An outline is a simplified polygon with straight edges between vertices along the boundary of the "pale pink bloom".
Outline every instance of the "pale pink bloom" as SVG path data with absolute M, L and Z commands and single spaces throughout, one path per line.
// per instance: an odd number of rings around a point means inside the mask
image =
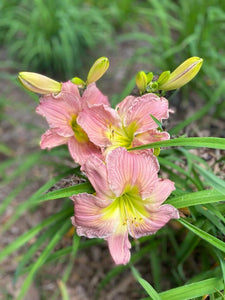
M 121 103 L 117 105 L 115 110 L 103 104 L 97 105 L 91 109 L 87 107 L 79 115 L 77 122 L 85 131 L 92 142 L 101 148 L 105 148 L 107 152 L 118 147 L 124 147 L 128 149 L 134 147 L 158 141 L 170 139 L 169 133 L 157 130 L 158 126 L 151 116 L 152 115 L 161 122 L 164 119 L 168 118 L 169 114 L 168 107 L 168 101 L 164 98 L 151 93 L 139 97 L 129 96 L 124 99 Z
M 160 179 L 157 174 L 159 170 L 159 166 L 156 158 L 152 155 L 142 152 L 137 153 L 129 152 L 124 148 L 117 148 L 107 154 L 105 163 L 100 159 L 93 155 L 88 159 L 84 165 L 84 169 L 88 177 L 96 192 L 95 194 L 82 193 L 71 197 L 74 202 L 75 215 L 72 220 L 78 235 L 90 238 L 103 238 L 107 240 L 109 249 L 113 259 L 116 264 L 127 264 L 130 259 L 130 251 L 131 245 L 128 238 L 128 233 L 134 238 L 153 234 L 168 222 L 172 218 L 179 218 L 179 213 L 174 207 L 163 203 L 175 188 L 173 182 L 168 179 Z
M 82 110 L 87 107 L 91 107 L 93 105 L 100 104 L 109 105 L 107 97 L 103 95 L 94 83 L 88 86 L 81 97 L 76 85 L 69 81 L 62 84 L 61 92 L 56 95 L 52 94 L 46 95 L 42 97 L 36 111 L 39 114 L 45 117 L 50 127 L 42 136 L 40 145 L 42 149 L 48 148 L 49 149 L 64 144 L 68 144 L 69 151 L 73 159 L 78 163 L 82 165 L 90 154 L 101 155 L 100 149 L 90 141 L 87 135 L 77 122 L 77 118 Z

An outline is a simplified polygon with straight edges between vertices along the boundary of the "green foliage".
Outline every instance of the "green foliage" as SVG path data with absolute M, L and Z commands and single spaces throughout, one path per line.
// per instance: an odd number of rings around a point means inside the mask
M 20 68 L 43 72 L 50 75 L 57 74 L 60 79 L 65 76 L 72 77 L 88 58 L 87 51 L 95 47 L 100 43 L 109 43 L 111 34 L 114 30 L 105 15 L 104 10 L 100 10 L 99 8 L 79 0 L 51 1 L 53 0 L 38 0 L 32 1 L 24 0 L 19 3 L 16 1 L 3 1 L 1 5 L 0 32 L 0 41 L 7 45 L 9 52 L 13 58 L 22 63 Z
M 200 300 L 204 296 L 209 294 L 211 299 L 224 299 L 225 275 L 224 255 L 225 251 L 224 235 L 225 231 L 225 201 L 223 180 L 213 173 L 207 162 L 191 150 L 201 147 L 225 150 L 225 139 L 213 137 L 180 137 L 143 146 L 137 149 L 168 147 L 162 150 L 158 158 L 162 172 L 175 182 L 176 189 L 166 203 L 180 209 L 182 217 L 166 226 L 154 235 L 141 238 L 138 245 L 134 240 L 130 264 L 123 266 L 116 266 L 108 271 L 97 285 L 96 292 L 96 300 L 112 280 L 118 279 L 123 272 L 131 272 L 139 284 L 140 298 L 173 300 L 196 299 Z M 7 208 L 28 184 L 32 184 L 35 180 L 30 175 L 35 165 L 44 166 L 48 165 L 54 169 L 53 176 L 15 208 L 15 212 L 1 227 L 2 233 L 8 229 L 28 211 L 33 213 L 48 201 L 53 201 L 58 204 L 64 198 L 60 209 L 20 236 L 0 252 L 0 261 L 8 258 L 21 249 L 25 249 L 27 254 L 18 256 L 18 266 L 14 276 L 15 283 L 21 275 L 25 277 L 18 299 L 23 299 L 30 285 L 43 270 L 43 266 L 54 264 L 64 259 L 66 264 L 65 273 L 59 274 L 58 293 L 64 299 L 68 299 L 67 282 L 72 267 L 76 262 L 77 251 L 103 243 L 100 239 L 83 240 L 75 235 L 69 246 L 61 249 L 56 248 L 70 227 L 70 218 L 73 214 L 72 202 L 66 198 L 80 192 L 93 193 L 91 185 L 87 182 L 53 191 L 49 191 L 58 181 L 70 174 L 81 176 L 79 169 L 74 169 L 53 160 L 54 156 L 65 158 L 67 154 L 63 147 L 50 151 L 34 152 L 24 157 L 17 158 L 9 147 L 2 143 L 0 147 L 1 154 L 6 156 L 6 160 L 0 165 L 1 179 L 1 190 L 18 178 L 20 179 L 13 190 L 8 193 L 0 205 L 0 215 L 3 215 Z M 113 31 L 104 16 L 112 15 L 114 24 L 118 29 L 126 22 L 129 15 L 135 15 L 134 6 L 136 2 L 131 0 L 113 1 L 107 6 L 105 1 L 97 0 L 95 8 L 92 4 L 96 1 L 42 1 L 38 0 L 28 4 L 28 0 L 23 0 L 11 20 L 18 1 L 2 1 L 0 7 L 6 12 L 0 20 L 1 39 L 11 44 L 11 54 L 25 60 L 25 64 L 33 63 L 33 67 L 48 71 L 50 66 L 52 71 L 74 74 L 74 70 L 82 65 L 83 50 L 91 48 Z M 222 73 L 225 65 L 224 54 L 224 2 L 217 0 L 163 1 L 151 0 L 140 3 L 135 12 L 142 16 L 143 25 L 150 23 L 153 35 L 142 32 L 128 34 L 121 39 L 138 39 L 147 43 L 135 53 L 135 59 L 153 62 L 160 72 L 169 68 L 172 70 L 189 56 L 197 55 L 204 58 L 203 71 L 192 86 L 197 97 L 207 100 L 206 104 L 190 117 L 171 128 L 170 134 L 177 134 L 189 124 L 200 120 L 215 106 L 214 116 L 222 116 L 224 105 L 220 101 L 225 89 Z M 135 75 L 127 84 L 122 92 L 113 99 L 113 105 L 130 93 L 135 84 Z M 19 109 L 27 109 L 3 97 L 0 101 L 1 107 L 1 119 L 5 120 L 4 105 L 13 105 Z M 95 38 L 87 27 L 94 24 Z M 31 129 L 39 133 L 41 129 L 25 124 Z M 16 120 L 10 120 L 12 126 L 17 126 Z M 35 22 L 29 23 L 32 18 Z
M 217 0 L 191 0 L 189 1 L 181 0 L 177 2 L 166 0 L 159 1 L 155 0 L 149 0 L 144 6 L 139 8 L 139 12 L 143 18 L 143 22 L 150 22 L 153 31 L 151 36 L 145 33 L 131 33 L 123 37 L 127 39 L 133 38 L 141 40 L 145 40 L 148 44 L 140 55 L 149 54 L 152 61 L 162 70 L 174 69 L 180 62 L 189 57 L 197 55 L 204 58 L 209 66 L 214 66 L 215 70 L 222 71 L 225 63 L 224 58 L 221 54 L 224 53 L 223 35 L 224 31 L 224 23 L 225 15 L 224 11 L 225 5 L 223 1 Z M 209 73 L 209 78 L 214 79 L 215 74 Z
M 130 65 L 136 62 L 143 63 L 146 67 L 147 71 L 157 70 L 159 75 L 163 71 L 168 70 L 172 71 L 181 63 L 188 58 L 192 56 L 197 56 L 203 58 L 204 62 L 200 71 L 195 80 L 189 83 L 180 93 L 184 95 L 178 101 L 189 101 L 190 95 L 186 92 L 193 88 L 198 92 L 200 89 L 204 94 L 203 98 L 206 102 L 210 102 L 208 106 L 204 108 L 193 116 L 194 118 L 202 116 L 214 105 L 212 95 L 214 95 L 216 89 L 224 79 L 225 57 L 225 42 L 224 38 L 225 28 L 225 2 L 220 0 L 192 0 L 188 1 L 184 0 L 177 1 L 163 0 L 148 0 L 141 4 L 137 7 L 138 13 L 141 18 L 141 26 L 140 30 L 126 33 L 119 37 L 119 41 L 139 41 L 143 44 L 136 49 L 133 56 L 130 61 Z M 224 100 L 216 111 L 216 115 L 224 117 Z M 174 129 L 174 133 L 178 132 L 183 123 L 189 124 L 191 120 L 186 120 Z M 221 96 L 216 102 L 220 102 Z

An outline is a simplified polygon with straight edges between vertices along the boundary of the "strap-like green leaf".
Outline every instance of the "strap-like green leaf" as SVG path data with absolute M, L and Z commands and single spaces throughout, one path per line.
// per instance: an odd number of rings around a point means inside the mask
M 160 293 L 159 295 L 160 295 L 162 300 L 187 300 L 191 299 L 216 292 L 216 289 L 219 290 L 223 288 L 223 280 L 220 278 L 211 278 L 199 282 L 186 285 L 177 288 L 171 289 L 165 292 Z
M 223 138 L 209 137 L 192 137 L 188 138 L 179 138 L 168 140 L 156 142 L 153 143 L 140 146 L 129 149 L 130 151 L 133 150 L 137 150 L 154 148 L 165 147 L 172 147 L 176 146 L 189 147 L 204 147 L 218 149 L 224 150 L 225 148 L 225 139 Z
M 214 175 L 211 171 L 203 169 L 203 168 L 198 165 L 195 165 L 195 167 L 198 171 L 201 174 L 208 184 L 214 188 L 221 193 L 225 195 L 225 182 L 220 178 Z
M 197 205 L 201 204 L 205 204 L 212 203 L 220 201 L 225 201 L 225 196 L 219 192 L 213 189 L 209 189 L 211 190 L 207 190 L 190 193 L 182 195 L 177 197 L 171 198 L 166 201 L 167 204 L 170 204 L 177 208 L 179 208 Z
M 33 237 L 39 233 L 42 229 L 57 221 L 58 221 L 63 218 L 66 218 L 73 213 L 73 208 L 71 207 L 51 216 L 40 223 L 36 226 L 32 228 L 22 235 L 20 236 L 14 241 L 6 247 L 0 252 L 0 261 L 22 246 Z
M 213 246 L 225 253 L 225 243 L 217 238 L 204 231 L 190 223 L 184 219 L 183 218 L 181 219 L 176 220 L 183 225 L 188 229 L 198 236 L 202 239 L 209 243 Z
M 54 235 L 33 266 L 23 284 L 20 290 L 19 297 L 18 295 L 17 300 L 22 300 L 28 289 L 32 281 L 34 276 L 37 271 L 43 264 L 51 253 L 51 252 L 62 237 L 69 228 L 71 225 L 70 220 L 67 220 L 58 230 Z
M 141 285 L 145 290 L 150 297 L 154 300 L 162 300 L 162 298 L 160 296 L 151 285 L 151 284 L 146 281 L 146 280 L 141 277 L 139 273 L 135 267 L 131 266 L 131 269 L 133 274 L 135 278 Z
M 94 191 L 90 183 L 89 182 L 85 182 L 87 183 L 84 183 L 76 185 L 70 187 L 64 188 L 54 191 L 48 193 L 41 196 L 36 199 L 35 203 L 43 202 L 49 200 L 53 200 L 61 198 L 69 197 L 73 195 L 86 192 L 87 193 L 93 193 Z

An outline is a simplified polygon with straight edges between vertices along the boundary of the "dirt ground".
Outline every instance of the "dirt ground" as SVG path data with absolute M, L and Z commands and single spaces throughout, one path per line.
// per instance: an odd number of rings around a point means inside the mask
M 5 144 L 11 149 L 13 156 L 19 159 L 33 152 L 41 151 L 38 145 L 41 133 L 48 127 L 41 117 L 35 114 L 36 103 L 20 87 L 14 85 L 9 79 L 0 79 L 0 96 L 11 100 L 3 108 L 4 118 L 0 121 L 1 125 L 0 129 L 1 143 Z M 79 251 L 67 284 L 70 300 L 92 300 L 96 287 L 106 274 L 114 265 L 108 252 L 107 245 L 103 244 Z M 131 57 L 133 52 L 132 44 L 127 44 L 119 50 L 120 56 L 116 56 L 111 53 L 99 53 L 109 57 L 111 65 L 107 75 L 99 81 L 99 87 L 109 96 L 121 92 L 124 86 L 126 74 L 134 73 L 143 67 L 135 65 L 131 66 L 123 64 L 123 57 Z M 59 276 L 65 269 L 67 265 L 65 261 L 44 266 L 37 276 L 35 283 L 30 288 L 25 300 L 51 299 L 57 289 Z M 9 229 L 0 235 L 0 250 L 13 241 L 20 235 L 37 224 L 42 220 L 53 213 L 62 202 L 49 201 L 40 206 L 35 212 L 27 212 Z M 141 289 L 129 269 L 108 283 L 100 296 L 101 300 L 116 300 L 139 299 Z M 27 176 L 27 181 L 32 175 L 32 182 L 14 199 L 0 218 L 0 227 L 14 214 L 18 206 L 51 177 L 55 175 L 53 170 L 50 166 L 36 165 Z M 0 299 L 15 299 L 19 291 L 24 278 L 23 276 L 13 286 L 12 279 L 20 257 L 27 250 L 23 248 L 3 262 L 0 267 Z M 190 136 L 210 136 L 225 137 L 223 121 L 212 119 L 209 115 L 204 117 L 203 121 L 190 125 L 185 129 L 185 133 Z M 197 101 L 192 97 L 194 105 L 188 107 L 186 103 L 179 107 L 172 106 L 175 112 L 166 124 L 167 130 L 181 119 L 192 114 L 201 107 L 203 101 Z M 220 151 L 213 151 L 204 149 L 194 150 L 202 157 L 208 158 L 209 162 L 225 154 Z M 22 178 L 16 178 L 1 190 L 1 198 L 4 199 L 18 184 Z M 143 261 L 141 265 L 137 265 L 139 270 L 147 274 L 149 269 L 149 274 L 147 279 L 151 280 L 150 266 L 146 267 Z M 61 247 L 71 245 L 71 237 L 66 236 L 61 243 Z M 11 68 L 2 70 L 2 74 L 8 72 L 16 76 L 17 70 Z M 0 162 L 4 162 L 8 157 L 0 153 Z M 32 125 L 39 130 L 29 130 Z M 221 173 L 221 169 L 216 169 L 215 174 Z M 74 166 L 73 162 L 68 161 L 68 165 Z M 1 294 L 4 290 L 9 296 Z M 4 52 L 0 58 L 4 59 Z M 61 299 L 59 295 L 54 299 Z M 9 174 L 13 171 L 8 169 Z M 164 289 L 168 288 L 165 284 Z

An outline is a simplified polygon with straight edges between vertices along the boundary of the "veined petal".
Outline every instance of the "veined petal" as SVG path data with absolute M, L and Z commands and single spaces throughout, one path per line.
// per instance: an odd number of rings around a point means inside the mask
M 82 127 L 87 134 L 90 140 L 95 144 L 100 147 L 106 147 L 111 145 L 111 142 L 107 135 L 107 133 L 112 126 L 120 126 L 120 119 L 115 110 L 105 105 L 101 104 L 99 105 L 95 105 L 89 108 L 85 108 L 79 115 L 77 119 L 78 124 Z
M 50 95 L 45 96 L 40 99 L 40 103 L 36 109 L 37 113 L 45 117 L 51 128 L 57 128 L 57 134 L 67 137 L 74 135 L 72 128 L 70 124 L 73 116 L 78 114 L 81 109 L 80 101 L 78 97 L 74 96 L 69 92 L 62 91 L 57 97 Z
M 138 133 L 146 131 L 150 129 L 155 129 L 158 127 L 154 120 L 152 119 L 151 115 L 152 115 L 160 121 L 169 117 L 168 108 L 168 102 L 165 98 L 156 96 L 155 94 L 150 93 L 140 97 L 136 98 L 133 102 L 132 106 L 129 109 L 125 118 L 124 119 L 124 126 L 128 126 L 133 123 L 136 123 L 137 128 L 136 133 Z
M 160 132 L 159 130 L 153 129 L 151 129 L 142 133 L 136 133 L 135 135 L 132 143 L 132 147 L 135 147 L 151 143 L 159 141 L 166 140 L 170 139 L 170 137 L 169 133 L 165 132 Z
M 116 106 L 116 110 L 121 118 L 123 119 L 126 115 L 128 111 L 128 109 L 132 106 L 133 102 L 136 98 L 136 97 L 130 95 L 128 96 Z
M 152 211 L 157 210 L 160 205 L 167 199 L 173 190 L 175 190 L 175 187 L 174 182 L 168 179 L 159 179 L 153 191 L 148 195 L 147 194 L 145 195 L 148 209 Z
M 88 104 L 90 106 L 96 104 L 101 104 L 110 105 L 108 99 L 108 97 L 106 96 L 97 88 L 95 83 L 93 83 L 89 85 L 88 86 L 85 90 L 82 96 L 82 100 L 81 100 L 84 106 Z
M 114 234 L 110 236 L 106 239 L 108 243 L 108 248 L 109 246 L 110 253 L 114 261 L 118 266 L 118 264 L 122 264 L 126 265 L 129 262 L 130 258 L 130 251 L 131 245 L 128 238 L 128 232 L 129 231 L 125 230 L 122 232 L 118 232 L 120 233 L 115 232 Z
M 105 238 L 113 233 L 117 225 L 118 221 L 112 218 L 107 220 L 102 218 L 102 208 L 106 207 L 111 201 L 102 201 L 96 197 L 90 194 L 83 193 L 81 194 L 72 196 L 71 198 L 74 202 L 74 207 L 75 215 L 72 219 L 72 223 L 76 228 L 77 234 L 81 236 L 86 236 L 89 238 L 94 238 L 96 237 L 101 238 Z
M 58 135 L 55 129 L 50 129 L 44 133 L 41 138 L 41 142 L 40 143 L 41 149 L 46 149 L 46 148 L 50 149 L 57 146 L 62 145 L 67 143 L 68 140 L 69 139 L 63 136 Z
M 125 189 L 128 187 L 132 187 L 136 186 L 141 194 L 142 193 L 149 192 L 153 190 L 154 186 L 158 179 L 157 172 L 159 171 L 159 167 L 156 157 L 148 155 L 144 152 L 139 154 L 135 153 L 129 152 L 124 148 L 118 148 L 107 154 L 106 160 L 108 175 L 108 179 L 110 187 L 117 197 L 124 193 Z
M 73 136 L 68 139 L 68 146 L 70 154 L 74 160 L 74 161 L 78 163 L 82 166 L 85 163 L 89 156 L 93 154 L 97 156 L 102 157 L 100 148 L 97 147 L 92 143 L 90 141 L 82 142 L 77 141 L 75 137 Z
M 145 217 L 144 217 L 142 221 L 135 225 L 129 227 L 129 233 L 132 237 L 136 238 L 140 238 L 140 237 L 153 234 L 161 228 L 171 219 L 175 219 L 179 218 L 179 213 L 177 209 L 170 205 L 164 205 L 160 206 L 156 212 L 149 211 L 149 218 Z
M 78 87 L 70 81 L 69 81 L 62 83 L 62 90 L 60 91 L 68 93 L 70 96 L 71 97 L 76 97 L 80 98 L 80 95 Z M 55 96 L 56 100 L 58 98 L 60 98 L 60 94 Z
M 108 176 L 106 166 L 104 162 L 98 157 L 97 157 L 93 155 L 88 159 L 87 159 L 85 165 L 84 163 L 83 169 L 86 173 L 89 180 L 94 188 L 96 192 L 96 196 L 100 198 L 101 199 L 109 199 L 113 197 L 114 195 L 112 191 L 110 190 L 108 180 Z

